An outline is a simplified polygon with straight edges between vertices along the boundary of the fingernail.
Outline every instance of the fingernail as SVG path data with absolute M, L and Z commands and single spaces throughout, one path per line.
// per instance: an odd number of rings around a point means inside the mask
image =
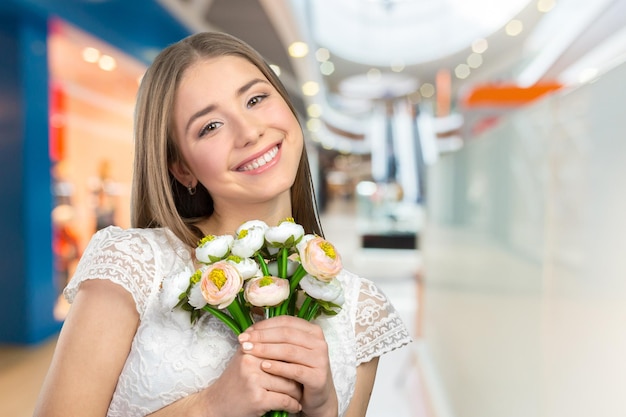
M 238 336 L 238 340 L 241 342 L 244 342 L 249 340 L 250 339 L 250 335 L 247 333 L 242 333 Z
M 242 349 L 246 351 L 252 350 L 253 346 L 254 345 L 250 342 L 244 342 L 242 345 Z

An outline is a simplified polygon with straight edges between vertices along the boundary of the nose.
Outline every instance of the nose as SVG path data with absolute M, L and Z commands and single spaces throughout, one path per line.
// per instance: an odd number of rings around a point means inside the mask
M 263 135 L 265 131 L 265 124 L 258 116 L 247 114 L 240 117 L 239 127 L 236 142 L 236 147 L 244 147 L 254 145 Z

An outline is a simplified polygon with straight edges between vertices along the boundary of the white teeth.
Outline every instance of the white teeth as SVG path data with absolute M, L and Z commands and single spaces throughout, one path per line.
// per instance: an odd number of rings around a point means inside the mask
M 240 168 L 240 171 L 247 171 L 255 169 L 260 167 L 271 161 L 278 153 L 278 145 L 270 150 L 260 157 Z

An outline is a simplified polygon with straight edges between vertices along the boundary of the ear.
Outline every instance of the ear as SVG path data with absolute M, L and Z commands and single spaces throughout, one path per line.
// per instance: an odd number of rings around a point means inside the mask
M 177 181 L 185 187 L 195 187 L 197 184 L 197 179 L 186 166 L 182 161 L 178 161 L 170 164 L 169 169 L 170 173 L 175 177 Z

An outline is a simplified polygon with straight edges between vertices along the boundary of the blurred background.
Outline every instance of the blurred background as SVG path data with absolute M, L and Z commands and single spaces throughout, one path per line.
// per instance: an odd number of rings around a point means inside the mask
M 348 268 L 376 282 L 386 292 L 410 328 L 415 343 L 382 358 L 368 416 L 433 417 L 614 417 L 626 415 L 626 194 L 623 190 L 626 168 L 626 0 L 3 0 L 0 4 L 0 338 L 0 416 L 30 416 L 68 307 L 60 295 L 93 232 L 110 224 L 129 227 L 129 195 L 132 172 L 134 100 L 141 76 L 159 50 L 189 34 L 207 30 L 228 32 L 250 43 L 266 57 L 291 94 L 305 131 L 326 236 L 338 246 Z

